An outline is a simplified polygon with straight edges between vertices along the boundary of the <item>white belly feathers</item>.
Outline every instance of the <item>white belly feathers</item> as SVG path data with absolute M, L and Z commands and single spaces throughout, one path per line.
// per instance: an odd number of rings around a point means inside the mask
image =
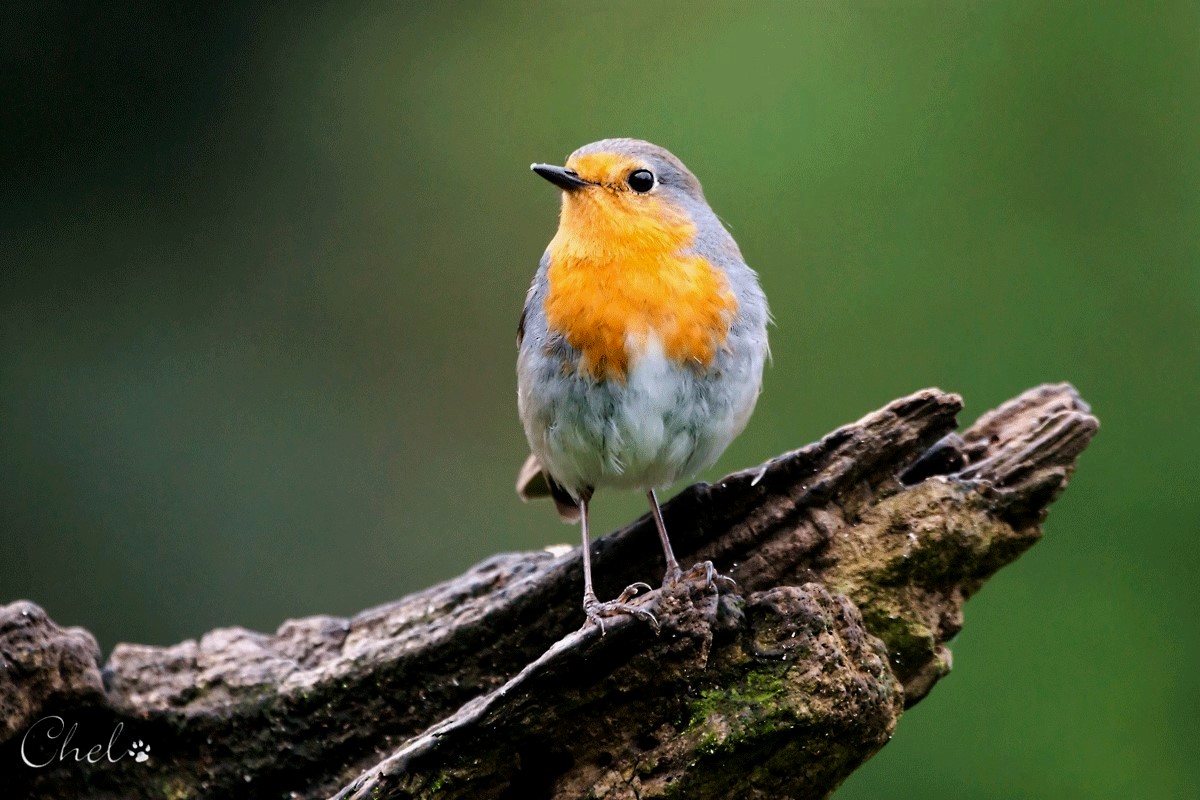
M 701 374 L 666 358 L 660 339 L 651 334 L 640 346 L 632 340 L 627 343 L 631 366 L 625 382 L 580 383 L 578 390 L 559 397 L 547 415 L 555 421 L 548 427 L 534 451 L 560 483 L 575 493 L 585 487 L 663 488 L 714 463 L 733 438 L 743 429 L 758 396 L 758 380 L 747 386 L 746 374 Z

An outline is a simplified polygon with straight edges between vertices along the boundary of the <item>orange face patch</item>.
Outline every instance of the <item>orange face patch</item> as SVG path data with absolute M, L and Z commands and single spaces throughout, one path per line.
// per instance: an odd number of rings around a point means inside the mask
M 578 369 L 593 378 L 623 380 L 629 371 L 630 351 L 636 353 L 652 335 L 657 336 L 667 357 L 678 363 L 707 368 L 724 342 L 738 304 L 723 273 L 699 256 L 682 253 L 693 242 L 696 228 L 686 213 L 672 207 L 657 194 L 638 194 L 624 187 L 625 176 L 640 165 L 627 157 L 592 153 L 567 162 L 583 178 L 603 185 L 565 192 L 559 229 L 549 246 L 549 291 L 544 305 L 550 328 L 563 334 L 582 356 Z
M 573 170 L 583 179 L 608 186 L 616 186 L 622 184 L 629 173 L 645 165 L 628 156 L 610 153 L 590 153 L 588 154 L 571 156 L 566 163 L 566 167 Z

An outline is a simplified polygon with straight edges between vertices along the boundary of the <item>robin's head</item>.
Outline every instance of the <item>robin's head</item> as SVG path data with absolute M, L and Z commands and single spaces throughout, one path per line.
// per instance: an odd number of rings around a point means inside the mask
M 674 155 L 659 146 L 635 139 L 606 139 L 575 150 L 564 166 L 533 164 L 532 170 L 564 190 L 559 228 L 546 250 L 547 288 L 544 306 L 548 328 L 563 335 L 581 357 L 576 369 L 597 378 L 625 379 L 630 349 L 645 348 L 654 337 L 670 360 L 706 370 L 726 338 L 739 304 L 733 281 L 740 285 L 753 278 L 733 240 L 705 201 L 699 181 Z
M 557 245 L 582 256 L 587 251 L 614 254 L 631 248 L 644 252 L 673 252 L 693 244 L 699 233 L 729 239 L 707 204 L 699 181 L 678 158 L 665 149 L 642 140 L 619 138 L 598 141 L 584 146 L 572 153 L 564 166 L 533 164 L 530 169 L 563 190 L 563 201 Z

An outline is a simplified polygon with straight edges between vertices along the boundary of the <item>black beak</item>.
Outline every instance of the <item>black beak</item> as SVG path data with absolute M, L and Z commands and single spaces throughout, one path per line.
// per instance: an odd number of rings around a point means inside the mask
M 550 182 L 566 191 L 573 191 L 582 187 L 593 185 L 591 182 L 581 179 L 575 171 L 564 167 L 536 163 L 531 165 L 531 170 Z

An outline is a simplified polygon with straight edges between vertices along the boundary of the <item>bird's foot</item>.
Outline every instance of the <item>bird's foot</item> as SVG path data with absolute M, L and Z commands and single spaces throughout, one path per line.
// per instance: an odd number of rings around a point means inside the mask
M 730 593 L 738 591 L 738 585 L 733 579 L 718 572 L 712 562 L 707 560 L 698 563 L 685 573 L 677 566 L 673 569 L 669 569 L 665 575 L 663 584 L 665 588 L 692 581 L 703 577 L 705 590 L 710 590 L 716 593 L 726 592 Z
M 649 623 L 657 635 L 660 629 L 657 618 L 649 611 L 643 608 L 629 603 L 642 590 L 651 591 L 651 587 L 645 583 L 639 582 L 630 585 L 614 600 L 602 602 L 593 594 L 585 595 L 583 607 L 588 622 L 596 624 L 600 628 L 601 636 L 605 634 L 604 618 L 626 615 L 635 617 Z

